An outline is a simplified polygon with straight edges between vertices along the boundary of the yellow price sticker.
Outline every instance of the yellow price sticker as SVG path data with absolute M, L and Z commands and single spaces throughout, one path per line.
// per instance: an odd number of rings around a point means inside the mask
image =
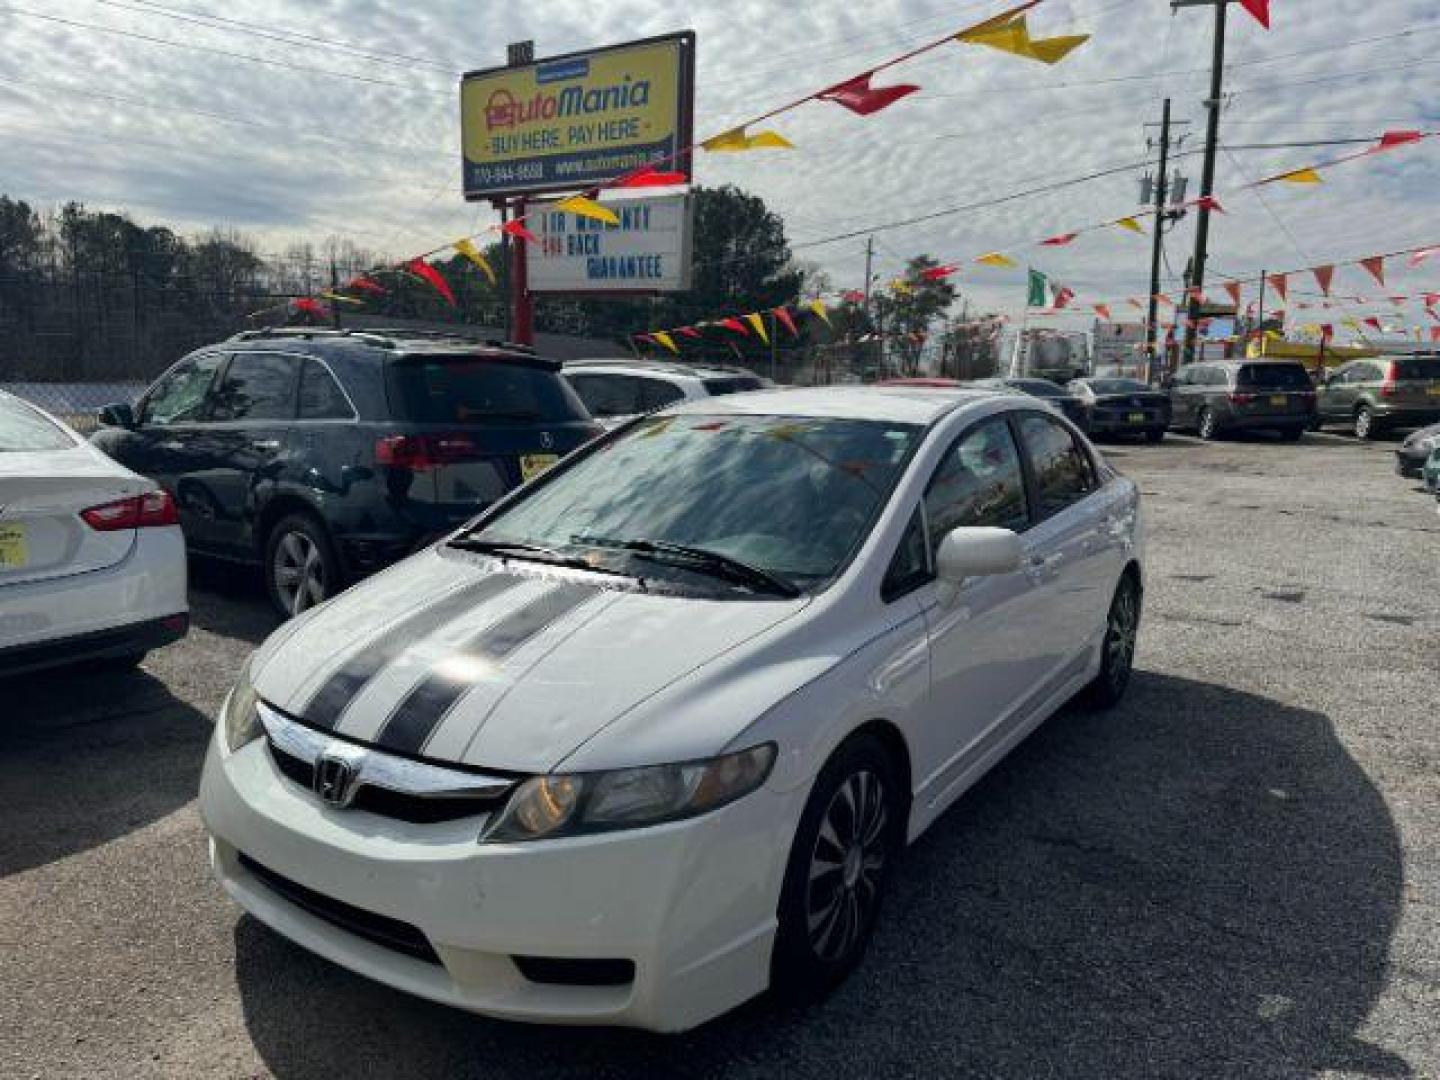
M 28 563 L 28 553 L 25 528 L 19 525 L 0 526 L 0 569 L 11 569 L 23 567 Z

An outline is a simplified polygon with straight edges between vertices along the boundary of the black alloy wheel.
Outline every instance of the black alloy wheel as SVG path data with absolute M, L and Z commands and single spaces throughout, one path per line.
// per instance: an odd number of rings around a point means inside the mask
M 862 734 L 844 743 L 821 771 L 800 820 L 786 872 L 778 914 L 779 928 L 772 960 L 772 984 L 778 992 L 803 1000 L 818 998 L 838 984 L 860 962 L 871 936 L 887 879 L 904 830 L 898 772 L 884 746 L 872 736 Z

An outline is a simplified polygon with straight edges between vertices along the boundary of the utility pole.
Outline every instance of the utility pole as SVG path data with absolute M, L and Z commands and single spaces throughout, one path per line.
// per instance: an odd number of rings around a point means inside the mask
M 332 296 L 330 303 L 333 329 L 340 329 L 341 323 L 340 304 L 332 297 L 338 293 L 339 288 L 338 271 L 336 260 L 332 254 L 330 268 L 331 290 Z
M 1203 166 L 1195 252 L 1189 286 L 1187 310 L 1189 315 L 1186 328 L 1184 362 L 1191 363 L 1195 360 L 1196 340 L 1201 309 L 1200 298 L 1205 275 L 1210 216 L 1209 199 L 1213 194 L 1223 83 L 1227 8 L 1231 0 L 1172 0 L 1172 8 L 1209 5 L 1215 8 L 1215 21 L 1210 96 L 1205 103 L 1208 110 L 1206 141 Z
M 1146 353 L 1153 369 L 1156 357 L 1158 310 L 1158 296 L 1161 285 L 1160 277 L 1163 249 L 1164 219 L 1168 189 L 1168 170 L 1171 120 L 1171 99 L 1166 98 L 1164 102 L 1159 143 L 1160 151 L 1158 172 L 1154 192 L 1154 203 L 1156 213 L 1153 237 L 1150 289 L 1146 335 Z
M 864 283 L 864 308 L 868 317 L 870 311 L 871 289 L 872 270 L 874 247 L 873 236 L 867 238 Z

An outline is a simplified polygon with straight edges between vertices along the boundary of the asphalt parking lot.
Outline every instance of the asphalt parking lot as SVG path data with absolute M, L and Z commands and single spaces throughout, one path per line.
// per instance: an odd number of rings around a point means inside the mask
M 1262 440 L 1110 447 L 1114 462 L 1142 482 L 1151 526 L 1147 612 L 1136 679 L 1125 705 L 1108 715 L 1069 710 L 1049 722 L 952 810 L 904 859 L 873 949 L 858 974 L 825 1004 L 799 1012 L 761 1001 L 684 1037 L 531 1028 L 488 1021 L 408 998 L 313 957 L 238 912 L 210 880 L 194 797 L 211 719 L 243 657 L 275 625 L 257 589 L 232 573 L 208 571 L 195 583 L 193 634 L 125 677 L 83 672 L 0 685 L 0 1072 L 5 1077 L 198 1077 L 937 1076 L 1440 1076 L 1440 522 L 1435 502 L 1393 474 L 1391 447 L 1320 434 L 1295 445 Z

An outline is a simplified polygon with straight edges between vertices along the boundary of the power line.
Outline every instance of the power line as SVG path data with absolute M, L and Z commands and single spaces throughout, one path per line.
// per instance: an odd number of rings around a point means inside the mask
M 47 21 L 72 28 L 114 35 L 166 46 L 183 49 L 310 74 L 316 74 L 370 84 L 402 88 L 407 88 L 407 84 L 363 75 L 316 67 L 210 47 L 191 42 L 182 42 L 146 34 L 5 6 L 0 6 L 0 12 Z

